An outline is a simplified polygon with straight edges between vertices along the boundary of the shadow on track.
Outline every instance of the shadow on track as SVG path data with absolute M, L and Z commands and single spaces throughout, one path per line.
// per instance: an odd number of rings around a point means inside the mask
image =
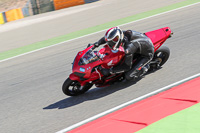
M 72 97 L 68 97 L 62 100 L 52 104 L 48 106 L 43 108 L 44 109 L 62 109 L 74 106 L 89 100 L 93 100 L 101 98 L 106 96 L 115 92 L 126 88 L 135 84 L 143 78 L 141 78 L 135 81 L 118 82 L 112 85 L 107 87 L 97 88 L 93 88 L 85 93 L 81 95 Z M 152 73 L 156 71 L 152 71 L 145 74 L 147 75 Z
M 138 81 L 134 82 L 136 81 L 130 81 L 128 82 L 128 81 L 126 82 L 116 83 L 112 85 L 107 87 L 97 88 L 93 88 L 85 93 L 81 95 L 73 97 L 67 97 L 67 98 L 52 104 L 48 106 L 43 108 L 44 109 L 56 109 L 54 108 L 62 109 L 77 105 L 84 102 L 89 100 L 93 100 L 101 98 L 113 93 L 120 90 L 127 88 L 127 87 L 132 85 L 136 83 Z

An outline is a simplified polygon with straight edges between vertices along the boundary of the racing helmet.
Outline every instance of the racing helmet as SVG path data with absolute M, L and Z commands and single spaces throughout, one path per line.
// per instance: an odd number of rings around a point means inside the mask
M 117 50 L 122 42 L 123 38 L 124 38 L 124 34 L 123 33 L 119 27 L 113 27 L 111 28 L 106 32 L 105 36 L 105 40 L 109 47 L 114 50 Z

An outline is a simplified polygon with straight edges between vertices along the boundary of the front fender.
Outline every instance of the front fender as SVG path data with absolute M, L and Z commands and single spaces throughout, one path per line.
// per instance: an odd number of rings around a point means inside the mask
M 80 79 L 81 78 L 76 75 L 72 73 L 69 75 L 69 77 L 72 81 L 73 80 L 80 82 L 81 82 Z

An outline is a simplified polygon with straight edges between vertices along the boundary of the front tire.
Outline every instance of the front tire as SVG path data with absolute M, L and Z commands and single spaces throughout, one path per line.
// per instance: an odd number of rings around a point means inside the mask
M 63 84 L 62 89 L 62 90 L 65 95 L 72 96 L 77 96 L 84 93 L 90 89 L 93 85 L 94 84 L 87 83 L 85 86 L 81 87 L 81 85 L 78 81 L 72 80 L 69 78 L 67 78 Z

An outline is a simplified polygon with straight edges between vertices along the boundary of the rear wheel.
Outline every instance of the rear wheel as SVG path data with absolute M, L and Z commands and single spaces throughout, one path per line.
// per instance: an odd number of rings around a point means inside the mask
M 72 80 L 69 78 L 67 78 L 63 84 L 62 89 L 63 93 L 69 96 L 77 96 L 84 93 L 90 89 L 93 85 L 93 84 L 88 83 L 84 86 L 80 86 L 82 85 L 77 81 Z
M 154 57 L 150 64 L 151 69 L 156 69 L 160 68 L 163 64 L 165 64 L 168 59 L 170 55 L 170 50 L 167 46 L 163 45 L 154 53 Z

